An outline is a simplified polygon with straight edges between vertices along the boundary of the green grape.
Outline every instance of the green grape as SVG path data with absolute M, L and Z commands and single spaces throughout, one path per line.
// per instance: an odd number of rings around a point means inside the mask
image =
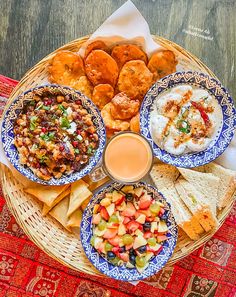
M 107 225 L 107 223 L 103 220 L 101 220 L 98 225 L 98 229 L 101 231 L 105 230 L 105 229 Z
M 110 243 L 106 242 L 105 247 L 105 251 L 111 251 L 113 247 Z
M 128 245 L 132 244 L 134 240 L 132 236 L 128 234 L 126 234 L 122 236 L 122 238 L 124 245 Z
M 144 267 L 146 264 L 147 263 L 145 257 L 138 257 L 137 255 L 136 260 L 136 265 L 140 267 Z
M 94 247 L 95 240 L 95 236 L 92 236 L 90 242 L 93 247 Z
M 114 213 L 109 219 L 109 223 L 119 223 L 119 219 L 118 218 Z
M 150 207 L 151 212 L 156 213 L 154 214 L 158 214 L 160 210 L 160 206 L 158 204 L 154 203 L 155 204 L 151 204 Z
M 150 246 L 155 246 L 156 244 L 156 240 L 153 236 L 151 239 L 150 237 L 147 241 Z

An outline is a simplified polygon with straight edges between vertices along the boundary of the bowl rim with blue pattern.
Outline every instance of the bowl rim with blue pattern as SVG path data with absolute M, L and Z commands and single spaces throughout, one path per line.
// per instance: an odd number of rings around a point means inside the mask
M 176 72 L 165 77 L 156 82 L 147 93 L 145 96 L 140 109 L 140 126 L 141 134 L 147 138 L 153 149 L 154 155 L 163 162 L 178 167 L 191 168 L 203 165 L 212 162 L 222 154 L 231 142 L 236 128 L 236 112 L 233 100 L 223 85 L 217 80 L 204 73 L 192 71 L 187 71 L 183 72 Z M 216 98 L 221 107 L 223 118 L 222 126 L 219 132 L 208 148 L 202 151 L 187 153 L 180 155 L 173 155 L 158 146 L 154 141 L 151 134 L 150 123 L 150 114 L 152 110 L 154 102 L 161 94 L 169 89 L 182 84 L 195 86 L 207 90 L 210 94 Z
M 173 215 L 171 211 L 171 207 L 161 192 L 160 192 L 153 186 L 141 181 L 133 185 L 136 187 L 145 187 L 146 190 L 153 193 L 153 197 L 162 202 L 165 206 L 167 217 L 166 223 L 167 222 L 169 237 L 163 244 L 163 248 L 161 252 L 150 260 L 148 267 L 140 274 L 136 268 L 127 268 L 124 266 L 116 266 L 111 263 L 104 257 L 100 255 L 98 251 L 92 246 L 90 242 L 92 235 L 92 223 L 93 209 L 96 203 L 98 203 L 104 197 L 105 193 L 112 191 L 114 188 L 121 189 L 125 185 L 114 181 L 108 183 L 101 189 L 96 192 L 91 199 L 84 212 L 82 218 L 80 232 L 80 239 L 86 255 L 93 265 L 102 273 L 112 278 L 123 281 L 135 281 L 144 279 L 153 275 L 163 268 L 173 253 L 177 242 L 178 234 L 178 228 Z
M 101 159 L 106 142 L 106 135 L 105 126 L 99 110 L 93 102 L 82 93 L 69 87 L 53 84 L 45 84 L 28 90 L 16 97 L 4 113 L 2 124 L 1 138 L 4 151 L 7 158 L 14 167 L 23 175 L 29 179 L 37 183 L 47 185 L 62 185 L 74 182 L 78 180 L 91 172 L 91 171 Z M 45 90 L 49 90 L 50 92 L 61 93 L 65 95 L 72 95 L 77 97 L 81 100 L 83 105 L 92 116 L 92 120 L 97 130 L 97 133 L 99 137 L 99 145 L 94 155 L 89 160 L 87 165 L 79 171 L 74 172 L 68 175 L 62 175 L 62 177 L 58 179 L 53 177 L 48 181 L 43 180 L 36 176 L 30 168 L 20 164 L 18 151 L 14 144 L 14 122 L 17 116 L 22 110 L 24 102 L 32 100 L 32 96 L 35 91 L 39 92 L 42 90 L 43 93 Z

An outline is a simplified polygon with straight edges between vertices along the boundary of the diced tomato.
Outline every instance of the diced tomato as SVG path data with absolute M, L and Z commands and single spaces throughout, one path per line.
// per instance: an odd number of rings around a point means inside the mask
M 112 252 L 116 253 L 115 254 L 119 252 L 120 247 L 118 246 L 116 246 L 112 248 Z
M 140 209 L 143 210 L 148 209 L 152 202 L 152 200 L 151 196 L 147 195 L 143 195 L 140 199 L 138 204 Z
M 64 149 L 65 149 L 63 145 L 60 145 L 59 148 L 60 151 L 64 151 Z
M 47 130 L 47 128 L 46 127 L 42 127 L 41 130 L 44 134 Z
M 79 143 L 78 141 L 72 141 L 72 143 L 73 147 L 77 147 Z

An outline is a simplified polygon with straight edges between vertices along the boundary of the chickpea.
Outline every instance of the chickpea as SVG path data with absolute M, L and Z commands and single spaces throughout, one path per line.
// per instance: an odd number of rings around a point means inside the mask
M 57 101 L 58 103 L 62 103 L 64 101 L 64 97 L 59 95 L 57 97 Z

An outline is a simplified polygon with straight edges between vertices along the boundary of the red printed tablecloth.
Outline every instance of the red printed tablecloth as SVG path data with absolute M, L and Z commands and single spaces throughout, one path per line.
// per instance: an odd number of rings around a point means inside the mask
M 27 237 L 17 224 L 6 205 L 3 195 L 0 187 L 0 297 L 24 297 L 29 296 L 52 297 L 108 297 L 112 296 L 117 297 L 139 296 L 146 297 L 173 297 L 178 296 L 191 297 L 212 296 L 223 297 L 236 297 L 236 202 L 231 213 L 224 224 L 218 231 L 213 238 L 208 241 L 205 245 L 172 267 L 167 267 L 157 274 L 144 282 L 140 282 L 135 287 L 131 284 L 117 281 L 102 277 L 97 277 L 74 271 L 62 265 L 49 257 L 34 244 Z M 0 75 L 0 116 L 10 93 L 18 82 Z

